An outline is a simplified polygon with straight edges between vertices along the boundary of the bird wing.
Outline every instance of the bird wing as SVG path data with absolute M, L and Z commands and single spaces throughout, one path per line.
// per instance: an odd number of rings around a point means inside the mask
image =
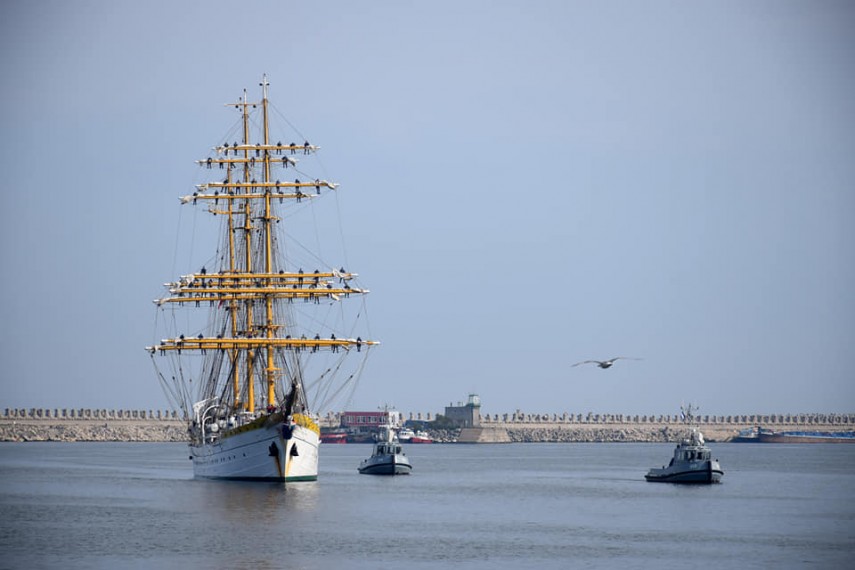
M 591 363 L 595 363 L 599 364 L 600 362 L 601 361 L 591 360 L 585 360 L 587 361 L 582 361 L 574 364 L 572 365 L 573 367 L 584 364 Z

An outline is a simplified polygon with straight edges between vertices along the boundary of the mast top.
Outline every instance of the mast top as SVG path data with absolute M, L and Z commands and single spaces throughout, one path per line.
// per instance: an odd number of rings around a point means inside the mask
M 266 74 L 263 74 L 263 78 L 261 83 L 258 85 L 262 86 L 262 90 L 263 100 L 267 100 L 268 98 L 268 91 L 269 83 L 268 83 Z

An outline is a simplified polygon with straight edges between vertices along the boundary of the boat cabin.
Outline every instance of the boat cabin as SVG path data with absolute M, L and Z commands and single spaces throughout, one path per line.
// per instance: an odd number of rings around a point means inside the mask
M 403 453 L 401 445 L 393 442 L 381 442 L 376 445 L 375 451 L 374 455 L 398 455 Z
M 695 449 L 687 449 L 676 454 L 678 461 L 700 461 L 709 460 L 711 457 L 711 451 L 704 449 L 697 450 Z

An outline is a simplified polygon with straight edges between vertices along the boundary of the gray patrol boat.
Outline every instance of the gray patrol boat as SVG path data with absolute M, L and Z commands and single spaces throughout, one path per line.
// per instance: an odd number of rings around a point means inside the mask
M 372 455 L 368 458 L 362 461 L 357 471 L 362 474 L 385 475 L 397 475 L 410 474 L 412 467 L 408 458 L 403 452 L 402 446 L 396 437 L 394 429 L 391 425 L 381 426 L 380 436 L 374 445 Z
M 723 475 L 723 471 L 717 459 L 713 459 L 710 448 L 706 445 L 702 434 L 696 426 L 692 426 L 688 436 L 678 443 L 669 465 L 661 468 L 652 468 L 645 476 L 646 480 L 652 482 L 661 482 L 699 484 L 719 483 Z M 690 407 L 683 410 L 683 417 L 689 424 L 693 422 L 693 411 Z

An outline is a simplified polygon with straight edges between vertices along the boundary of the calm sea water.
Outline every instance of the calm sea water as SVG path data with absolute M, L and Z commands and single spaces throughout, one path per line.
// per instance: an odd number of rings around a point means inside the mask
M 721 485 L 689 487 L 645 482 L 647 468 L 669 462 L 671 444 L 530 444 L 406 446 L 415 470 L 411 476 L 385 477 L 358 475 L 356 465 L 371 452 L 368 445 L 323 445 L 319 482 L 288 485 L 193 481 L 185 444 L 73 443 L 1 443 L 0 448 L 0 568 L 175 568 L 330 569 L 439 568 L 449 564 L 465 569 L 576 568 L 684 568 L 714 564 L 718 568 L 851 568 L 855 549 L 855 445 L 711 444 L 726 473 Z

